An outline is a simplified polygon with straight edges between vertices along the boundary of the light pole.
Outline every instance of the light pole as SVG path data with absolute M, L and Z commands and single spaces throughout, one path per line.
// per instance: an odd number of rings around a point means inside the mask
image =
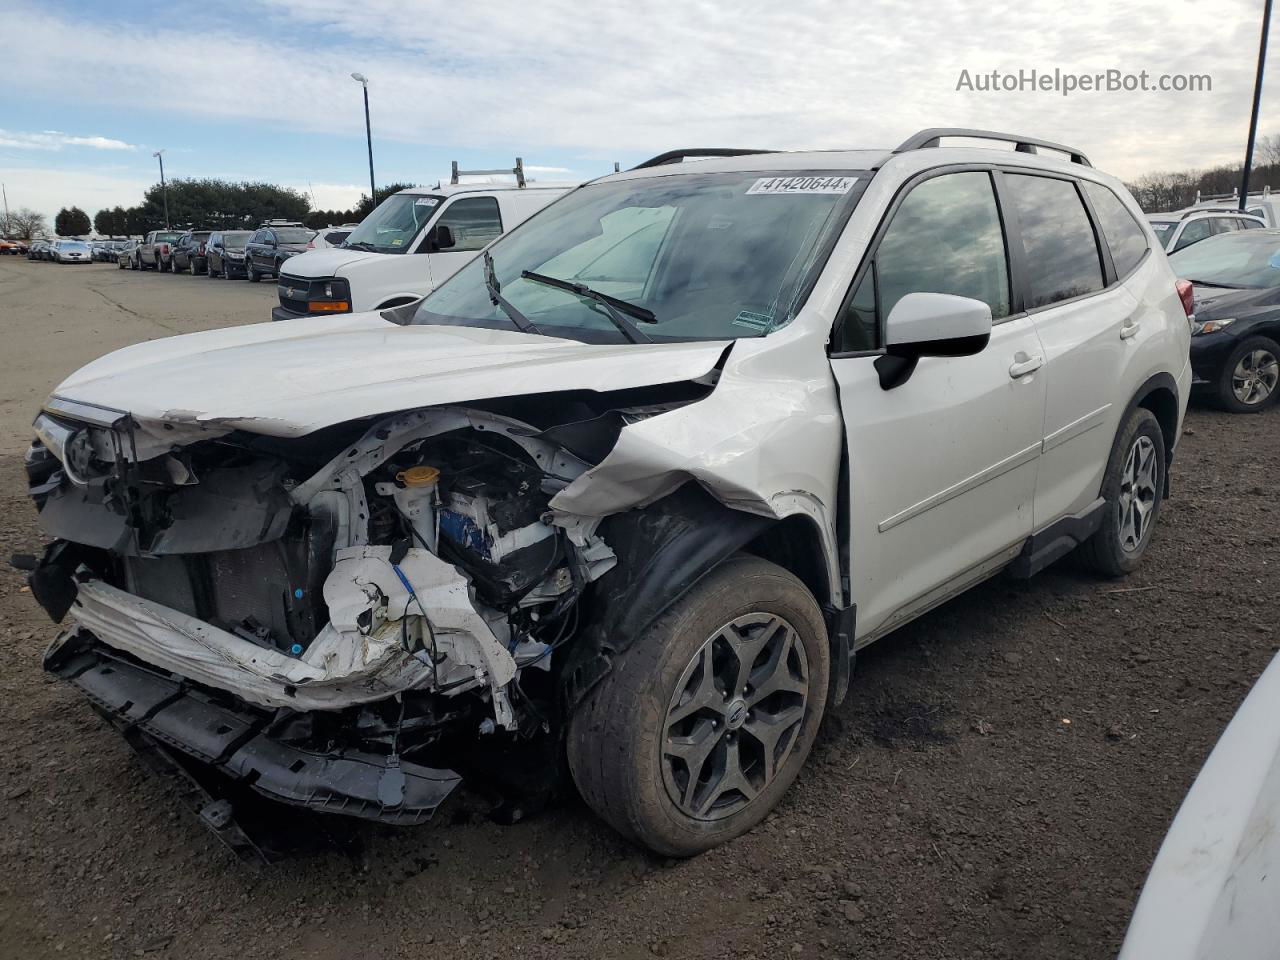
M 153 156 L 159 160 L 159 166 L 162 185 L 162 195 L 166 230 L 170 229 L 169 215 L 167 205 L 167 187 L 164 174 L 163 159 L 162 155 L 165 150 L 161 149 L 154 152 Z
M 1239 210 L 1244 211 L 1247 205 L 1251 167 L 1256 138 L 1267 48 L 1269 28 L 1272 10 L 1272 0 L 1264 0 L 1264 9 L 1255 85 L 1243 173 L 1239 199 Z
M 376 192 L 374 177 L 374 173 L 368 93 L 368 80 L 362 73 L 352 72 L 350 77 L 362 85 L 363 93 L 369 165 L 371 210 L 376 204 Z

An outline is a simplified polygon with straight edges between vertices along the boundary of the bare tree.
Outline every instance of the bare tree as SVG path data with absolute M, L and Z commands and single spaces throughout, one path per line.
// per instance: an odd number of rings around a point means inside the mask
M 1256 145 L 1256 156 L 1255 161 L 1258 166 L 1280 166 L 1280 134 L 1260 137 Z
M 10 212 L 8 229 L 11 236 L 17 239 L 28 240 L 48 234 L 48 225 L 44 215 L 28 208 L 24 207 Z

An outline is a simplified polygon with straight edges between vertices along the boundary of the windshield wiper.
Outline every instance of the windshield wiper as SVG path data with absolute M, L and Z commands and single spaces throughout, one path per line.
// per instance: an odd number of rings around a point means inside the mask
M 483 275 L 484 283 L 491 301 L 495 306 L 499 307 L 517 329 L 525 333 L 542 334 L 537 326 L 501 295 L 501 286 L 497 279 L 491 254 L 486 249 L 483 254 Z
M 344 248 L 363 250 L 369 252 L 376 252 L 376 246 L 366 241 L 358 241 L 360 242 L 350 243 L 350 242 L 343 244 Z
M 559 289 L 574 293 L 581 297 L 595 301 L 603 306 L 614 325 L 633 343 L 653 343 L 651 339 L 626 318 L 623 314 L 627 314 L 648 323 L 657 323 L 657 318 L 652 312 L 645 308 L 591 289 L 584 284 L 568 281 L 526 270 L 521 272 L 521 277 Z

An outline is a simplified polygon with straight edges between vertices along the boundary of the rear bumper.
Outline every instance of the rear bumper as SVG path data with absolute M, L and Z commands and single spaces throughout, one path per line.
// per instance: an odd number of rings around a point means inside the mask
M 272 736 L 270 730 L 275 714 L 195 686 L 178 675 L 144 666 L 99 641 L 90 631 L 80 628 L 63 635 L 45 654 L 44 669 L 76 686 L 136 747 L 139 736 L 158 743 L 270 799 L 305 808 L 398 825 L 410 825 L 426 821 L 461 781 L 457 774 L 408 762 L 389 762 L 386 756 L 340 747 L 322 753 L 305 750 Z

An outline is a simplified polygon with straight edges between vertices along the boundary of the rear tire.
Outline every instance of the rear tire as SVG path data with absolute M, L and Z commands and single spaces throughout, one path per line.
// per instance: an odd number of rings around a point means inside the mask
M 1231 413 L 1259 413 L 1274 404 L 1280 396 L 1280 345 L 1269 338 L 1261 336 L 1246 337 L 1229 355 L 1219 374 L 1216 392 L 1219 404 Z
M 622 835 L 664 856 L 690 856 L 746 833 L 767 815 L 794 781 L 816 738 L 825 705 L 830 662 L 826 629 L 818 604 L 800 580 L 780 566 L 743 554 L 709 572 L 614 660 L 612 671 L 589 693 L 568 722 L 567 755 L 573 777 L 585 801 Z
M 1083 564 L 1095 573 L 1114 578 L 1125 576 L 1138 568 L 1149 546 L 1163 500 L 1166 471 L 1168 467 L 1164 437 L 1158 420 L 1150 410 L 1138 407 L 1130 414 L 1117 435 L 1110 454 L 1101 492 L 1105 502 L 1102 524 L 1076 551 Z

